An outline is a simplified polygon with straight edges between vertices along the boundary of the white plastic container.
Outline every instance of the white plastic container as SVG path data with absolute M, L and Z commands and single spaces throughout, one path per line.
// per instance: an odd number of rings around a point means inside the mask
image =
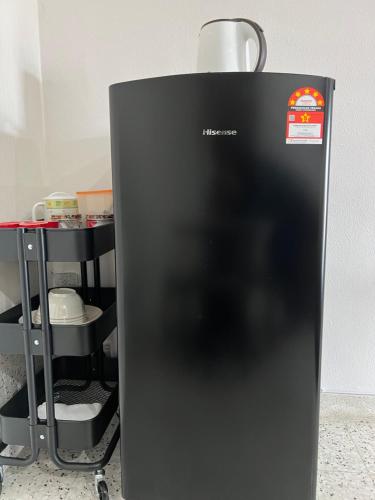
M 84 221 L 88 218 L 94 219 L 98 217 L 113 217 L 113 196 L 112 189 L 103 189 L 101 190 L 80 191 L 76 193 L 78 200 L 79 212 L 82 216 Z

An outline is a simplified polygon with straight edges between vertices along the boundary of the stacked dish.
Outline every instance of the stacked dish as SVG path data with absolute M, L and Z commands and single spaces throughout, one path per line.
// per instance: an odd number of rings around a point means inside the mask
M 58 325 L 86 325 L 99 318 L 103 313 L 101 309 L 92 305 L 85 304 L 79 294 L 73 288 L 56 288 L 49 291 L 48 297 L 49 305 L 49 319 L 51 324 Z M 41 316 L 40 307 L 36 310 L 32 310 L 32 322 L 37 325 L 41 323 Z M 23 321 L 23 316 L 18 320 L 21 324 Z

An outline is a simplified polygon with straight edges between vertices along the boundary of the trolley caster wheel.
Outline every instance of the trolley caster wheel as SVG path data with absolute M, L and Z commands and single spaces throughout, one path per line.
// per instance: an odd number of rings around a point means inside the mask
M 105 473 L 104 469 L 100 469 L 95 472 L 95 487 L 99 500 L 109 500 L 109 496 L 107 483 L 105 481 Z
M 99 481 L 97 485 L 97 489 L 99 500 L 109 500 L 108 486 L 107 485 L 105 481 Z

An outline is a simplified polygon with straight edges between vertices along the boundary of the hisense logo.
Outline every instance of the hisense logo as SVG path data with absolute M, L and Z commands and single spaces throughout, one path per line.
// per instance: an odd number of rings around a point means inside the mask
M 217 135 L 222 136 L 222 135 L 227 136 L 233 136 L 237 135 L 238 131 L 234 129 L 232 130 L 225 130 L 207 129 L 203 129 L 202 134 L 203 135 L 213 135 L 213 136 Z

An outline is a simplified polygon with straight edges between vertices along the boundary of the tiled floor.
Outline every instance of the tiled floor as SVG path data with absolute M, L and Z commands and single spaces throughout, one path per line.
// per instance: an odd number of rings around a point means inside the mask
M 322 398 L 321 409 L 319 472 L 317 500 L 375 500 L 375 397 L 325 394 Z M 63 472 L 54 468 L 43 453 L 40 458 L 39 462 L 27 468 L 6 468 L 2 500 L 26 500 L 30 499 L 47 500 L 59 500 L 92 499 L 96 498 L 91 474 Z M 119 454 L 117 449 L 105 472 L 112 500 L 121 500 Z M 89 454 L 90 460 L 102 452 L 99 448 Z
M 375 397 L 365 396 L 348 396 L 328 394 L 323 394 L 321 403 L 318 492 L 317 496 L 318 500 L 338 499 L 343 500 L 375 500 Z

